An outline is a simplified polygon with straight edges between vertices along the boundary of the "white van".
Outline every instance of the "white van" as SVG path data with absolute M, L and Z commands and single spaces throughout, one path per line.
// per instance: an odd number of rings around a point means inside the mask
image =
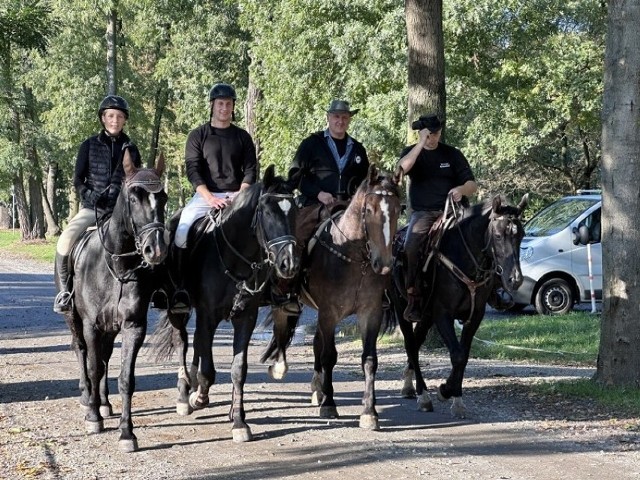
M 525 235 L 521 244 L 520 262 L 524 280 L 522 286 L 512 295 L 516 305 L 510 309 L 516 311 L 532 304 L 539 314 L 562 314 L 570 311 L 580 301 L 591 302 L 591 294 L 589 278 L 587 247 L 585 243 L 590 243 L 592 262 L 593 285 L 597 302 L 602 300 L 602 250 L 600 241 L 601 229 L 601 211 L 602 203 L 600 190 L 580 190 L 577 195 L 564 197 L 541 210 L 524 225 Z

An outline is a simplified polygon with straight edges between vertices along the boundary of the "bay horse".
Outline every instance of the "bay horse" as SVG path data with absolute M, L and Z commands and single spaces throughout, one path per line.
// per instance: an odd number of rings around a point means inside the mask
M 451 412 L 454 417 L 465 418 L 466 408 L 462 400 L 462 384 L 473 338 L 484 316 L 487 302 L 499 282 L 506 292 L 512 292 L 520 286 L 523 280 L 519 262 L 520 244 L 524 234 L 521 217 L 529 196 L 525 195 L 517 206 L 505 205 L 500 196 L 495 196 L 491 201 L 464 209 L 459 217 L 442 234 L 441 241 L 432 251 L 431 259 L 419 273 L 418 281 L 422 282 L 423 300 L 421 321 L 413 325 L 402 317 L 407 304 L 404 282 L 403 256 L 400 251 L 406 228 L 400 231 L 394 243 L 395 259 L 394 263 L 393 284 L 390 294 L 392 307 L 386 314 L 395 316 L 403 334 L 408 363 L 403 375 L 404 379 L 402 394 L 405 398 L 417 398 L 419 411 L 433 411 L 433 405 L 426 388 L 419 363 L 419 350 L 425 340 L 430 328 L 435 325 L 449 351 L 452 368 L 447 381 L 439 386 L 438 398 L 443 401 L 453 397 Z M 459 341 L 455 329 L 456 318 L 463 323 Z
M 252 440 L 252 433 L 246 422 L 243 400 L 247 369 L 248 346 L 257 321 L 258 311 L 272 276 L 288 280 L 295 276 L 299 267 L 299 256 L 293 234 L 296 211 L 292 188 L 288 182 L 274 174 L 274 165 L 266 169 L 263 180 L 238 193 L 229 206 L 220 211 L 217 218 L 205 217 L 201 235 L 196 235 L 197 224 L 190 230 L 188 244 L 191 252 L 187 268 L 189 275 L 185 282 L 196 314 L 196 325 L 193 340 L 194 355 L 189 371 L 186 364 L 186 353 L 188 338 L 186 327 L 190 314 L 175 314 L 168 310 L 161 313 L 159 323 L 154 333 L 153 348 L 158 360 L 167 359 L 175 350 L 179 357 L 177 414 L 186 415 L 209 404 L 208 391 L 215 381 L 216 372 L 212 352 L 213 339 L 218 326 L 225 319 L 231 320 L 234 332 L 231 378 L 233 385 L 229 418 L 232 423 L 232 437 L 234 442 L 246 442 Z
M 361 364 L 365 377 L 363 408 L 359 423 L 362 428 L 375 430 L 379 428 L 375 394 L 375 380 L 378 364 L 376 341 L 381 330 L 383 317 L 382 306 L 384 291 L 389 286 L 393 257 L 392 246 L 401 209 L 399 186 L 402 179 L 399 172 L 391 176 L 379 175 L 377 168 L 371 165 L 365 180 L 360 185 L 345 210 L 330 218 L 312 239 L 301 277 L 303 287 L 302 302 L 318 310 L 317 327 L 313 342 L 314 354 L 314 371 L 311 383 L 312 403 L 320 407 L 320 418 L 335 418 L 339 416 L 334 398 L 332 373 L 338 359 L 335 341 L 335 327 L 348 316 L 356 314 L 363 347 Z M 262 358 L 262 362 L 273 361 L 268 371 L 273 378 L 282 379 L 286 373 L 286 348 L 292 339 L 299 316 L 272 307 L 272 319 L 274 323 L 274 334 Z
M 121 365 L 118 387 L 122 400 L 119 447 L 124 452 L 136 451 L 138 447 L 131 417 L 132 397 L 135 387 L 135 362 L 146 335 L 148 306 L 153 289 L 153 269 L 164 261 L 168 251 L 168 243 L 165 239 L 164 211 L 167 199 L 161 178 L 164 168 L 164 159 L 162 154 L 153 169 L 135 167 L 127 149 L 123 159 L 125 178 L 112 214 L 109 218 L 84 234 L 75 245 L 70 256 L 70 268 L 74 273 L 73 308 L 64 315 L 72 336 L 72 349 L 76 352 L 80 373 L 79 387 L 81 393 L 80 402 L 86 411 L 85 427 L 88 434 L 104 431 L 103 417 L 112 415 L 107 380 L 109 361 L 113 351 L 116 336 L 121 333 Z

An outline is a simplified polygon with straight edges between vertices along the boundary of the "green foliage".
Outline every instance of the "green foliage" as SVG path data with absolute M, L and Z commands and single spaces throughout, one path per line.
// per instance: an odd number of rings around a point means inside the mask
M 571 397 L 576 398 L 582 398 L 587 400 L 594 401 L 598 404 L 607 407 L 612 407 L 626 411 L 633 417 L 640 417 L 640 389 L 625 388 L 600 385 L 591 379 L 579 379 L 581 380 L 546 382 L 539 383 L 533 386 L 534 390 L 546 396 L 559 395 L 563 398 Z M 628 428 L 637 429 L 637 424 L 630 423 Z

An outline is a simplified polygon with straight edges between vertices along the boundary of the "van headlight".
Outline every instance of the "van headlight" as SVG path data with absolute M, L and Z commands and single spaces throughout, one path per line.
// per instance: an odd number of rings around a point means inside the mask
M 532 257 L 534 251 L 533 247 L 527 247 L 521 249 L 520 257 L 520 261 L 525 261 Z

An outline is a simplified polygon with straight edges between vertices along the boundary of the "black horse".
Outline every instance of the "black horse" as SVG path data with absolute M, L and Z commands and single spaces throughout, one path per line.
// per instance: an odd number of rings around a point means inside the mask
M 391 290 L 392 308 L 388 313 L 395 316 L 403 333 L 408 365 L 404 373 L 404 384 L 402 393 L 405 398 L 418 397 L 418 408 L 424 411 L 432 411 L 433 407 L 419 365 L 419 350 L 424 341 L 431 326 L 435 325 L 450 353 L 452 369 L 446 382 L 440 385 L 438 396 L 442 401 L 453 397 L 452 415 L 463 418 L 465 414 L 465 407 L 462 401 L 462 382 L 470 351 L 472 340 L 484 316 L 487 302 L 500 282 L 505 291 L 512 292 L 523 283 L 519 260 L 520 243 L 524 233 L 520 216 L 527 204 L 526 194 L 517 207 L 503 204 L 500 196 L 494 197 L 493 201 L 464 209 L 459 218 L 448 217 L 455 220 L 444 232 L 438 245 L 433 250 L 420 274 L 424 296 L 422 320 L 416 324 L 405 321 L 402 315 L 407 303 L 400 247 L 403 241 L 404 230 L 400 232 L 395 243 L 396 259 L 394 265 L 393 286 Z M 456 318 L 464 323 L 459 342 L 455 329 Z M 416 382 L 415 390 L 412 382 L 414 375 Z
M 252 440 L 251 430 L 246 423 L 243 401 L 244 388 L 247 372 L 247 357 L 249 342 L 257 321 L 258 311 L 273 276 L 285 279 L 294 277 L 299 267 L 299 257 L 296 253 L 296 243 L 293 235 L 296 208 L 290 183 L 274 175 L 274 167 L 270 166 L 265 173 L 263 181 L 239 192 L 230 205 L 222 210 L 218 219 L 206 218 L 199 234 L 197 225 L 191 230 L 188 241 L 191 251 L 188 269 L 190 275 L 186 283 L 196 314 L 196 326 L 194 334 L 194 358 L 189 372 L 186 363 L 187 335 L 186 326 L 190 314 L 174 314 L 169 311 L 161 313 L 153 344 L 159 360 L 167 358 L 176 350 L 180 358 L 177 410 L 178 414 L 186 415 L 209 404 L 209 387 L 214 384 L 216 374 L 212 353 L 213 338 L 219 323 L 226 319 L 231 320 L 234 329 L 233 352 L 231 375 L 233 385 L 232 402 L 228 418 L 233 422 L 232 433 L 235 443 Z
M 85 425 L 88 433 L 97 433 L 104 430 L 103 417 L 112 415 L 107 383 L 108 367 L 116 336 L 121 332 L 121 367 L 118 385 L 122 400 L 119 447 L 124 452 L 136 451 L 138 447 L 131 417 L 131 401 L 135 386 L 134 374 L 136 358 L 146 335 L 148 306 L 153 289 L 152 268 L 164 261 L 169 247 L 165 240 L 164 211 L 167 199 L 161 178 L 165 166 L 162 155 L 153 169 L 136 169 L 127 150 L 123 160 L 125 179 L 111 217 L 79 239 L 71 254 L 70 269 L 74 271 L 74 287 L 73 308 L 64 315 L 72 335 L 72 347 L 76 353 L 80 369 L 80 402 L 86 410 Z
M 371 166 L 367 177 L 361 184 L 345 210 L 328 220 L 324 228 L 314 236 L 302 277 L 304 303 L 318 310 L 317 330 L 314 339 L 314 372 L 311 384 L 312 403 L 320 406 L 320 417 L 325 418 L 338 418 L 331 375 L 337 362 L 337 352 L 335 344 L 335 328 L 341 320 L 354 313 L 357 317 L 363 346 L 361 365 L 365 378 L 363 401 L 364 408 L 360 418 L 360 427 L 370 429 L 378 429 L 378 415 L 376 410 L 375 380 L 378 364 L 376 342 L 382 326 L 383 312 L 382 306 L 384 291 L 389 286 L 393 255 L 392 246 L 401 209 L 399 191 L 400 175 L 390 177 L 379 175 L 375 166 Z M 272 308 L 274 334 L 262 360 L 276 362 L 268 369 L 271 376 L 280 380 L 286 373 L 286 350 L 299 318 L 279 308 Z

